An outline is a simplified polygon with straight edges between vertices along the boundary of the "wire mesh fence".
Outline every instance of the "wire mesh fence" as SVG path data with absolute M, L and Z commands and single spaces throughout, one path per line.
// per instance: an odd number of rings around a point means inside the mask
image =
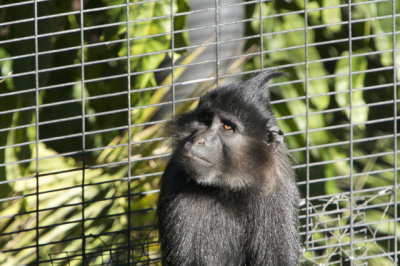
M 192 109 L 201 94 L 220 85 L 238 81 L 264 69 L 287 72 L 290 77 L 277 79 L 271 86 L 273 108 L 296 162 L 294 166 L 303 199 L 300 205 L 301 236 L 304 249 L 302 260 L 303 265 L 397 265 L 399 258 L 399 222 L 398 137 L 400 36 L 400 2 L 395 0 L 345 1 L 341 0 L 321 1 L 293 0 L 272 1 L 208 0 L 144 0 L 77 0 L 61 1 L 51 0 L 4 1 L 0 2 L 0 265 L 40 264 L 45 265 L 160 265 L 158 240 L 155 225 L 155 209 L 158 193 L 158 182 L 171 152 L 164 124 L 174 115 Z

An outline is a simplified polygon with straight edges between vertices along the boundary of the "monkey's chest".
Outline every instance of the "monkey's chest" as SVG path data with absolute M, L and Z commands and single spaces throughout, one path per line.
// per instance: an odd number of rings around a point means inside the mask
M 184 245 L 197 255 L 193 256 L 198 259 L 203 258 L 207 261 L 219 258 L 215 261 L 226 261 L 228 265 L 237 265 L 238 262 L 242 261 L 245 256 L 246 251 L 246 236 L 252 228 L 241 212 L 234 208 L 234 204 L 227 204 L 211 198 L 193 199 L 192 196 L 179 201 L 174 212 L 178 215 L 173 225 L 175 233 L 183 241 L 177 245 Z

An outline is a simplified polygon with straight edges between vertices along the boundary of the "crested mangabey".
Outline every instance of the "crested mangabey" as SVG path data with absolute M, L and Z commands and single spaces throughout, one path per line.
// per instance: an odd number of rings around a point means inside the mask
M 294 176 L 288 156 L 288 151 L 283 141 L 283 133 L 278 127 L 272 112 L 267 84 L 268 80 L 282 74 L 274 72 L 264 72 L 246 81 L 218 88 L 202 96 L 196 109 L 178 116 L 172 121 L 173 146 L 174 152 L 162 178 L 158 209 L 158 222 L 163 265 L 172 265 L 299 265 L 300 247 L 298 235 L 298 211 L 299 195 Z

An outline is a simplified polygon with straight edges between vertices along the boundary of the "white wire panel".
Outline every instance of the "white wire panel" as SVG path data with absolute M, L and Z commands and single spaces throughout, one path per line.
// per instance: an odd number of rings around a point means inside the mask
M 241 80 L 264 69 L 287 72 L 289 77 L 276 79 L 271 87 L 274 110 L 294 158 L 299 188 L 303 198 L 300 204 L 300 232 L 304 250 L 302 261 L 303 265 L 397 265 L 399 257 L 399 185 L 398 174 L 399 52 L 400 2 L 395 0 L 351 1 L 312 1 L 298 0 L 270 1 L 210 0 L 174 1 L 168 0 L 128 1 L 72 0 L 68 1 L 39 0 L 35 1 L 1 1 L 0 9 L 0 264 L 14 265 L 29 264 L 130 264 L 150 265 L 159 263 L 159 249 L 155 223 L 155 209 L 158 193 L 158 182 L 171 153 L 165 124 L 172 116 L 192 109 L 201 94 L 218 86 Z

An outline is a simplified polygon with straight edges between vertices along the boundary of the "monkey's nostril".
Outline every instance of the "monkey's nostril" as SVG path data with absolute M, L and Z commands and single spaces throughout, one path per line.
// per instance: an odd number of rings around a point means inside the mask
M 195 141 L 197 142 L 194 142 L 198 145 L 204 145 L 205 144 L 205 140 L 202 138 L 199 139 Z

